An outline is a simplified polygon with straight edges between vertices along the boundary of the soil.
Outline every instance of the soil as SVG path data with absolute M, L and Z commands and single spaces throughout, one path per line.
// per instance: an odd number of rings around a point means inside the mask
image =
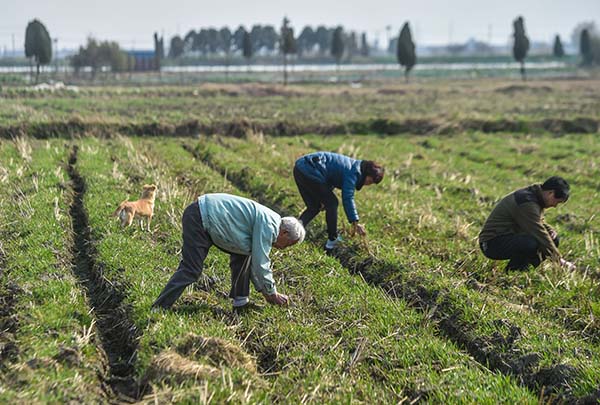
M 81 177 L 76 168 L 78 149 L 75 145 L 69 158 L 67 169 L 72 185 L 72 195 L 70 205 L 70 213 L 73 223 L 74 236 L 73 253 L 73 271 L 86 292 L 90 306 L 93 310 L 102 347 L 109 361 L 108 383 L 116 395 L 122 398 L 139 399 L 144 393 L 136 378 L 135 369 L 138 343 L 141 333 L 132 321 L 130 307 L 124 303 L 127 286 L 120 280 L 107 280 L 104 276 L 104 264 L 96 261 L 97 254 L 93 245 L 89 225 L 88 216 L 83 203 L 86 190 L 85 180 Z M 72 358 L 71 354 L 65 352 L 65 356 Z

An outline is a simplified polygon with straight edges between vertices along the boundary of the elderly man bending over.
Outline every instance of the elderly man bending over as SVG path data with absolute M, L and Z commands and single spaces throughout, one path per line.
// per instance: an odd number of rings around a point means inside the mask
M 295 217 L 281 217 L 270 209 L 254 201 L 242 197 L 226 194 L 207 194 L 199 197 L 197 201 L 189 205 L 184 211 L 182 219 L 183 235 L 182 258 L 178 268 L 154 303 L 152 307 L 170 308 L 188 285 L 194 283 L 202 273 L 203 263 L 211 246 L 216 246 L 230 255 L 230 262 L 232 286 L 230 293 L 234 308 L 241 308 L 249 303 L 249 285 L 250 279 L 257 290 L 263 294 L 267 302 L 278 305 L 286 305 L 289 297 L 277 293 L 271 269 L 269 254 L 272 247 L 282 249 L 303 241 L 306 233 L 302 225 Z

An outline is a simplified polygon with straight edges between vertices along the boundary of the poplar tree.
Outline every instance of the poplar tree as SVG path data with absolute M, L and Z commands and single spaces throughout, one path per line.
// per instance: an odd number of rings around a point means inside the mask
M 52 45 L 50 36 L 45 26 L 39 20 L 35 19 L 33 21 L 29 22 L 26 28 L 25 39 L 25 54 L 27 58 L 33 58 L 36 65 L 36 77 L 35 82 L 37 83 L 39 78 L 40 68 L 41 65 L 46 65 L 50 63 L 52 59 Z
M 185 42 L 180 36 L 176 35 L 171 40 L 169 52 L 169 57 L 173 59 L 175 59 L 183 55 L 184 54 L 185 46 Z
M 562 58 L 565 54 L 563 46 L 559 35 L 556 35 L 555 38 L 553 48 L 553 55 L 558 58 Z
M 322 57 L 325 55 L 328 49 L 331 50 L 331 34 L 329 30 L 324 26 L 318 26 L 315 32 L 315 40 L 319 47 L 319 53 Z
M 248 69 L 249 70 L 250 59 L 252 58 L 253 54 L 253 47 L 251 35 L 249 32 L 244 29 L 243 35 L 242 48 L 243 57 L 245 58 L 247 63 Z
M 305 26 L 298 37 L 297 42 L 298 53 L 300 57 L 305 52 L 310 52 L 313 48 L 316 42 L 316 36 L 314 30 L 309 26 Z
M 283 58 L 283 72 L 284 78 L 283 82 L 284 86 L 287 85 L 287 55 L 290 54 L 296 53 L 296 43 L 294 37 L 293 28 L 289 27 L 289 19 L 286 17 L 284 17 L 283 22 L 280 33 L 280 50 L 282 54 Z
M 408 83 L 409 73 L 416 63 L 416 58 L 415 47 L 410 30 L 409 23 L 405 22 L 400 32 L 397 44 L 397 59 L 399 64 L 405 68 L 405 81 Z
M 227 27 L 222 27 L 219 32 L 219 36 L 221 43 L 221 48 L 225 54 L 225 64 L 226 68 L 225 73 L 225 81 L 228 81 L 229 68 L 230 58 L 230 54 L 232 45 L 233 37 L 229 28 Z
M 525 63 L 525 58 L 529 49 L 530 43 L 528 38 L 525 33 L 524 22 L 523 18 L 520 15 L 513 23 L 514 30 L 514 34 L 513 55 L 515 60 L 521 64 L 520 70 L 522 78 L 525 82 L 526 78 Z
M 331 55 L 335 58 L 337 66 L 339 72 L 340 62 L 342 57 L 344 53 L 344 36 L 343 29 L 340 25 L 333 31 L 333 35 L 331 45 Z
M 370 50 L 367 40 L 366 33 L 362 33 L 361 38 L 361 45 L 360 52 L 362 56 L 367 57 L 369 56 Z
M 594 58 L 593 57 L 592 47 L 591 40 L 588 29 L 584 29 L 581 31 L 580 44 L 580 52 L 583 58 L 582 64 L 585 66 L 590 66 L 592 63 Z
M 159 37 L 157 33 L 155 31 L 154 36 L 154 45 L 155 57 L 154 55 L 155 60 L 156 70 L 160 71 L 161 62 L 164 57 L 164 45 L 163 36 Z
M 244 35 L 246 31 L 244 27 L 240 25 L 237 29 L 233 35 L 233 44 L 235 48 L 235 50 L 239 51 L 243 51 L 243 47 Z

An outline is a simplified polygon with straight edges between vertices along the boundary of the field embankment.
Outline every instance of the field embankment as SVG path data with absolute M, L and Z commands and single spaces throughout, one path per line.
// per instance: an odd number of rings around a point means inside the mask
M 195 136 L 201 134 L 218 134 L 240 137 L 251 131 L 274 136 L 307 134 L 456 134 L 465 131 L 532 133 L 548 132 L 553 134 L 576 133 L 597 133 L 600 120 L 600 104 L 597 90 L 599 81 L 591 80 L 540 80 L 524 83 L 505 80 L 442 81 L 400 84 L 389 81 L 370 83 L 361 88 L 338 86 L 316 85 L 282 87 L 275 85 L 203 85 L 187 87 L 86 87 L 76 90 L 36 91 L 25 88 L 5 88 L 0 91 L 0 137 L 8 138 L 23 135 L 39 138 L 93 135 L 107 137 L 117 134 L 143 136 Z

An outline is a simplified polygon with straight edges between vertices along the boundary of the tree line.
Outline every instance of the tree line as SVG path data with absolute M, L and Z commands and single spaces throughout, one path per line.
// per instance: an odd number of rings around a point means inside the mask
M 81 69 L 87 67 L 91 68 L 92 78 L 94 78 L 97 72 L 103 67 L 109 67 L 112 72 L 123 72 L 131 69 L 134 62 L 133 58 L 121 50 L 118 43 L 110 41 L 102 41 L 100 42 L 93 38 L 88 38 L 87 44 L 80 47 L 78 52 L 71 57 L 70 64 L 78 75 Z
M 196 30 L 191 30 L 184 36 L 176 35 L 171 38 L 168 57 L 175 58 L 190 54 L 203 56 L 218 55 L 227 55 L 234 52 L 241 55 L 272 54 L 280 52 L 282 41 L 286 41 L 293 51 L 292 53 L 302 56 L 306 55 L 323 56 L 329 55 L 335 32 L 341 30 L 347 56 L 360 55 L 369 56 L 369 48 L 366 33 L 358 33 L 354 31 L 345 31 L 342 26 L 333 27 L 319 26 L 315 28 L 306 25 L 297 36 L 293 35 L 289 36 L 289 30 L 294 31 L 287 16 L 281 26 L 286 25 L 286 30 L 278 29 L 270 25 L 255 25 L 249 30 L 240 25 L 234 32 L 228 27 L 219 28 L 203 28 Z
M 174 59 L 191 54 L 206 56 L 215 55 L 225 56 L 227 61 L 234 52 L 244 57 L 249 62 L 255 54 L 281 54 L 284 68 L 284 82 L 287 82 L 287 64 L 289 55 L 331 57 L 339 65 L 344 58 L 349 62 L 354 55 L 369 56 L 370 50 L 366 35 L 344 30 L 343 26 L 327 27 L 322 25 L 315 28 L 306 25 L 297 37 L 287 16 L 278 31 L 272 25 L 255 25 L 248 31 L 241 25 L 233 32 L 227 27 L 190 30 L 183 38 L 177 35 L 170 39 L 169 53 L 165 55 L 164 40 L 154 33 L 154 52 L 158 67 L 161 59 L 166 57 Z M 70 63 L 76 73 L 86 67 L 91 68 L 93 77 L 99 69 L 106 68 L 113 72 L 131 71 L 134 61 L 131 56 L 124 52 L 116 42 L 104 41 L 88 38 L 87 44 L 80 47 L 77 53 L 70 58 Z M 39 75 L 40 66 L 49 64 L 52 59 L 52 42 L 49 32 L 41 21 L 35 19 L 26 26 L 25 45 L 25 54 L 36 66 L 36 82 Z M 408 22 L 406 22 L 393 42 L 398 63 L 403 66 L 406 80 L 417 61 L 416 50 Z M 582 28 L 579 37 L 579 49 L 582 59 L 581 66 L 600 65 L 600 35 L 588 28 Z M 522 78 L 526 79 L 525 61 L 530 45 L 526 32 L 523 17 L 518 17 L 513 22 L 513 55 L 515 60 L 520 63 Z M 565 52 L 558 34 L 553 43 L 553 53 L 555 57 L 562 57 Z

